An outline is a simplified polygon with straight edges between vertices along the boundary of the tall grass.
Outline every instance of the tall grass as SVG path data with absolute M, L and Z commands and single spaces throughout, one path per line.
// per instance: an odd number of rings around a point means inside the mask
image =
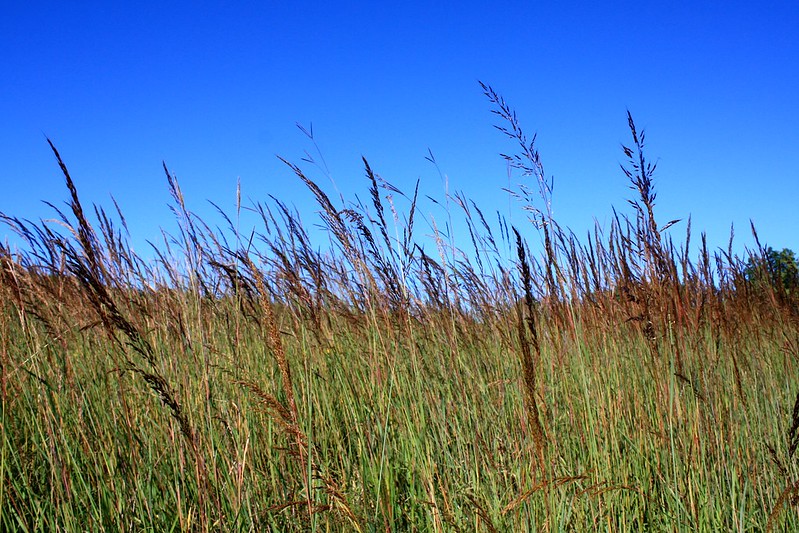
M 176 178 L 164 167 L 179 230 L 154 248 L 156 260 L 148 263 L 132 251 L 122 211 L 86 210 L 60 153 L 50 144 L 67 186 L 69 212 L 53 208 L 57 224 L 0 215 L 24 243 L 21 247 L 0 246 L 0 383 L 2 434 L 0 453 L 0 528 L 23 531 L 148 530 L 251 531 L 641 531 L 796 530 L 799 480 L 795 454 L 799 437 L 799 303 L 797 295 L 767 281 L 770 273 L 744 268 L 750 258 L 709 249 L 703 234 L 697 258 L 692 258 L 690 219 L 683 238 L 673 239 L 675 220 L 663 224 L 656 218 L 655 168 L 645 156 L 645 136 L 627 115 L 631 138 L 622 169 L 632 187 L 631 215 L 615 212 L 612 224 L 580 238 L 555 220 L 541 156 L 502 97 L 484 84 L 500 130 L 515 143 L 516 153 L 504 158 L 533 184 L 515 192 L 533 225 L 514 228 L 498 213 L 495 223 L 462 194 L 451 194 L 445 227 L 419 211 L 417 187 L 409 196 L 384 180 L 363 160 L 369 201 L 339 205 L 297 165 L 285 162 L 316 200 L 331 246 L 320 250 L 295 211 L 278 199 L 221 212 L 228 228 L 213 229 L 187 207 Z M 238 220 L 244 208 L 256 214 L 261 223 L 253 234 L 240 235 Z M 452 225 L 459 221 L 470 241 L 458 245 Z M 432 229 L 432 235 L 417 236 L 420 219 Z

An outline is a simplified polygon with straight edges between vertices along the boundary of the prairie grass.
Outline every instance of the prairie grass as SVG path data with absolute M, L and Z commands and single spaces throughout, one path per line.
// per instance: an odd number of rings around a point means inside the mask
M 55 209 L 58 224 L 0 216 L 25 244 L 20 248 L 0 247 L 0 421 L 0 529 L 14 531 L 782 531 L 798 530 L 799 476 L 795 454 L 799 437 L 799 304 L 797 295 L 744 268 L 747 261 L 728 250 L 710 251 L 702 235 L 699 256 L 691 259 L 691 226 L 677 243 L 655 217 L 654 167 L 645 158 L 644 137 L 627 114 L 632 139 L 623 170 L 634 192 L 631 215 L 616 213 L 610 228 L 597 228 L 582 240 L 556 222 L 550 208 L 552 188 L 533 142 L 525 136 L 513 111 L 492 88 L 482 86 L 505 133 L 517 147 L 506 161 L 533 183 L 515 192 L 533 225 L 513 228 L 499 215 L 486 218 L 478 205 L 457 193 L 446 199 L 452 210 L 443 229 L 417 209 L 418 188 L 408 196 L 380 178 L 364 160 L 370 202 L 338 205 L 298 166 L 286 162 L 319 203 L 319 221 L 331 236 L 329 250 L 315 246 L 296 212 L 276 198 L 222 214 L 229 227 L 214 230 L 188 209 L 176 178 L 165 168 L 179 230 L 154 248 L 155 262 L 146 262 L 131 250 L 124 215 L 94 207 L 88 215 L 62 157 L 51 145 L 68 187 L 69 213 Z M 240 235 L 236 221 L 244 208 L 256 214 L 262 223 L 253 235 Z M 451 224 L 458 219 L 470 237 L 463 248 L 455 246 Z M 433 228 L 432 239 L 414 232 L 421 219 Z

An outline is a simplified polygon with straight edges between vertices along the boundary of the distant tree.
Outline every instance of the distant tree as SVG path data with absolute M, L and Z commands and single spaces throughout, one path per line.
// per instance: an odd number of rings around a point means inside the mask
M 766 283 L 778 291 L 784 290 L 786 294 L 794 296 L 799 294 L 799 266 L 796 255 L 792 250 L 785 248 L 781 251 L 777 251 L 768 246 L 763 256 L 751 256 L 744 270 L 744 275 L 749 282 L 758 285 Z

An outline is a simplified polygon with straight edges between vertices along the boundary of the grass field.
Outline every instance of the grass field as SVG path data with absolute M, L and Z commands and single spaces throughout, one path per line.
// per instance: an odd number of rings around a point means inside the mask
M 617 214 L 612 225 L 580 239 L 556 223 L 548 208 L 551 191 L 537 153 L 503 100 L 489 87 L 483 87 L 517 152 L 508 162 L 529 177 L 531 188 L 517 194 L 534 224 L 516 229 L 457 194 L 447 200 L 471 239 L 462 250 L 454 245 L 448 229 L 419 236 L 416 194 L 405 195 L 375 175 L 364 160 L 371 203 L 337 206 L 299 167 L 289 164 L 319 203 L 320 219 L 332 239 L 329 251 L 316 248 L 296 213 L 278 200 L 247 207 L 263 219 L 256 235 L 239 235 L 234 212 L 226 230 L 212 229 L 186 207 L 176 179 L 166 171 L 180 230 L 157 247 L 155 262 L 147 263 L 131 251 L 122 212 L 86 211 L 65 165 L 53 145 L 68 188 L 70 212 L 55 212 L 62 224 L 24 221 L 4 213 L 1 220 L 26 243 L 23 248 L 0 247 L 0 380 L 2 436 L 0 451 L 0 530 L 25 531 L 799 531 L 799 473 L 795 454 L 799 435 L 799 294 L 774 281 L 756 249 L 750 258 L 692 243 L 690 225 L 683 222 L 680 239 L 654 218 L 653 167 L 645 160 L 643 136 L 628 118 L 632 137 L 624 169 L 635 193 L 630 216 Z

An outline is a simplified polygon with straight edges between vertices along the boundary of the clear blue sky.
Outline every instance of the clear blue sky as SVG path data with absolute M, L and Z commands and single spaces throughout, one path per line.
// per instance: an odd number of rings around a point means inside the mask
M 125 212 L 138 249 L 146 254 L 145 239 L 157 238 L 159 226 L 172 227 L 162 161 L 177 175 L 191 208 L 202 216 L 211 212 L 207 198 L 232 211 L 238 178 L 246 198 L 261 200 L 271 194 L 300 209 L 312 223 L 311 195 L 275 155 L 299 163 L 304 151 L 314 148 L 294 124 L 312 125 L 336 188 L 348 199 L 367 196 L 361 155 L 387 180 L 409 193 L 418 178 L 421 193 L 441 199 L 445 188 L 437 169 L 424 159 L 431 149 L 451 187 L 476 200 L 485 212 L 508 212 L 507 169 L 498 154 L 514 147 L 491 127 L 496 122 L 476 80 L 486 81 L 509 100 L 529 134 L 536 132 L 546 171 L 555 178 L 554 216 L 578 232 L 609 218 L 613 204 L 624 213 L 630 192 L 618 164 L 624 159 L 619 144 L 629 142 L 625 113 L 628 108 L 647 135 L 649 157 L 657 161 L 658 210 L 661 221 L 692 215 L 695 234 L 704 228 L 713 246 L 725 246 L 733 222 L 741 245 L 750 243 L 748 221 L 753 218 L 764 242 L 799 250 L 799 1 L 779 2 L 585 2 L 357 2 L 169 3 L 49 2 L 8 4 L 0 21 L 0 181 L 0 212 L 35 219 L 52 214 L 40 200 L 65 201 L 63 181 L 44 136 L 54 140 L 86 201 L 109 206 L 112 193 Z M 321 171 L 309 174 L 331 193 L 334 187 Z M 523 224 L 523 214 L 516 209 L 513 222 Z

